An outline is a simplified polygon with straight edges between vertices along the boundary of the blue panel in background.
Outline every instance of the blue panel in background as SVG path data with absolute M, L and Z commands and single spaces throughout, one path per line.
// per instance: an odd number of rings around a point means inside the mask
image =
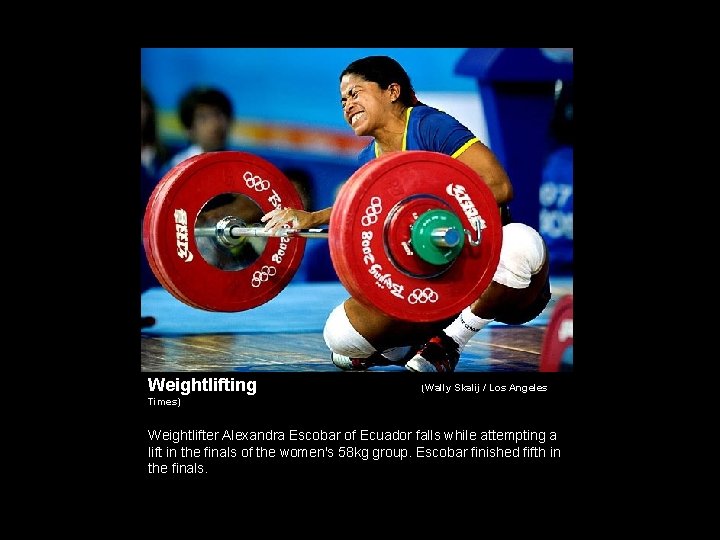
M 545 167 L 554 145 L 550 128 L 555 109 L 556 82 L 560 80 L 573 81 L 573 63 L 569 61 L 555 61 L 539 48 L 475 48 L 467 50 L 457 64 L 456 72 L 476 79 L 482 102 L 493 151 L 506 169 L 515 189 L 517 195 L 510 205 L 513 219 L 527 224 L 539 230 L 540 210 L 539 195 Z

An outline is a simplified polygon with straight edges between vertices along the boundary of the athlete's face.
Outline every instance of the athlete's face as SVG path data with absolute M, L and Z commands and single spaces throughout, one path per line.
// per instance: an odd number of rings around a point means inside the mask
M 340 85 L 341 103 L 345 120 L 349 123 L 355 134 L 359 136 L 372 135 L 377 129 L 381 128 L 390 116 L 392 95 L 390 89 L 382 90 L 377 83 L 364 80 L 360 75 L 348 74 L 342 77 Z

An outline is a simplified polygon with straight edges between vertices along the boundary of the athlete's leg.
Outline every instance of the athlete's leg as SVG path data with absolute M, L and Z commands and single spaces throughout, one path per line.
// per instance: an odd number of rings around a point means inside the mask
M 519 223 L 511 223 L 503 227 L 503 241 L 499 263 L 491 283 L 476 301 L 466 308 L 440 333 L 429 340 L 405 365 L 409 370 L 416 371 L 447 372 L 454 371 L 461 352 L 468 342 L 475 334 L 494 320 L 510 324 L 522 324 L 531 320 L 539 314 L 549 301 L 549 258 L 545 244 L 538 232 L 526 225 Z

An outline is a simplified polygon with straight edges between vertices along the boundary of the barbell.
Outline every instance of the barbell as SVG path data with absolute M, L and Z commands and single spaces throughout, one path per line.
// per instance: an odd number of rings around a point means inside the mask
M 455 315 L 473 302 L 490 283 L 498 264 L 502 242 L 502 228 L 497 203 L 484 181 L 470 167 L 444 154 L 426 151 L 410 151 L 387 154 L 362 165 L 342 186 L 335 199 L 328 229 L 294 229 L 288 226 L 273 234 L 257 224 L 261 216 L 276 208 L 303 208 L 299 193 L 278 167 L 253 154 L 233 150 L 199 154 L 175 166 L 158 183 L 149 198 L 143 220 L 143 243 L 150 267 L 163 287 L 179 300 L 191 306 L 210 311 L 236 312 L 254 308 L 276 297 L 292 279 L 302 260 L 307 239 L 328 239 L 332 264 L 344 288 L 356 299 L 397 319 L 419 322 L 437 321 Z

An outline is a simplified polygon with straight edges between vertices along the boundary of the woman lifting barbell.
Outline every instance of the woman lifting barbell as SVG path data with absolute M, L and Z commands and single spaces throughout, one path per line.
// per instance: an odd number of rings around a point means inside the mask
M 527 225 L 510 222 L 507 206 L 514 196 L 510 179 L 492 151 L 451 115 L 418 101 L 408 75 L 398 62 L 388 56 L 371 56 L 351 62 L 340 75 L 341 103 L 345 119 L 357 136 L 372 136 L 373 140 L 358 154 L 359 167 L 390 152 L 421 150 L 444 153 L 467 165 L 480 176 L 491 190 L 503 219 L 500 259 L 492 280 L 477 299 L 455 316 L 433 322 L 412 322 L 394 318 L 351 296 L 332 311 L 326 322 L 323 334 L 334 364 L 344 370 L 360 370 L 402 362 L 408 370 L 423 372 L 454 372 L 462 351 L 470 339 L 493 320 L 514 325 L 525 324 L 540 314 L 550 301 L 549 260 L 546 246 L 539 233 Z M 331 207 L 313 212 L 292 208 L 279 208 L 265 214 L 261 219 L 267 231 L 277 232 L 288 222 L 293 228 L 311 228 L 330 223 Z

